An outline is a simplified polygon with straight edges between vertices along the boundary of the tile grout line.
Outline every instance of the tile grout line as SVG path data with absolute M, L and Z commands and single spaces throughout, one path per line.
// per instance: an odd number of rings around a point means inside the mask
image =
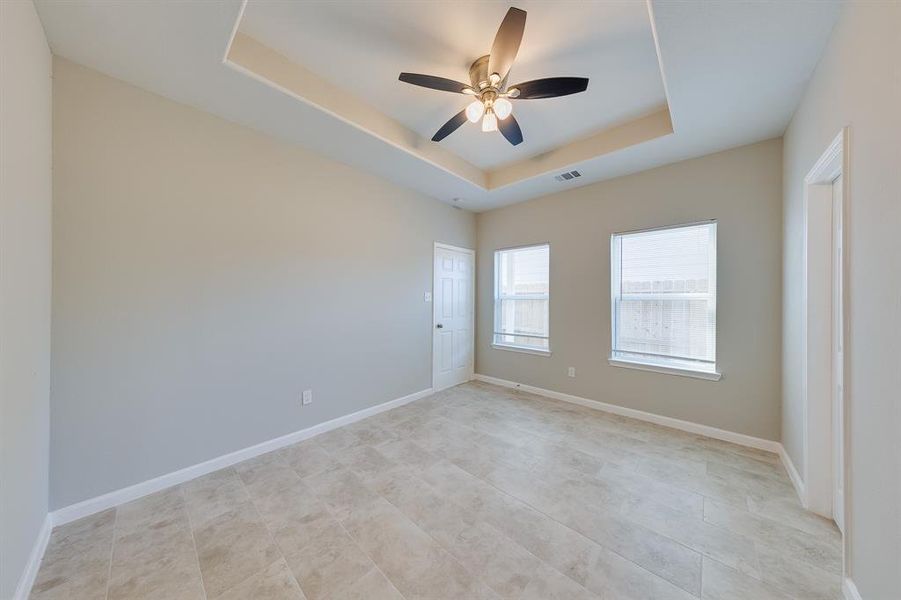
M 203 576 L 203 572 L 200 563 L 195 534 L 195 528 L 188 505 L 188 501 L 186 488 L 183 486 L 179 486 L 184 505 L 184 510 L 188 520 L 188 524 L 191 534 L 195 560 L 197 564 L 197 568 L 200 579 L 203 596 L 205 600 L 209 597 L 206 588 L 206 583 Z
M 370 560 L 375 568 L 385 579 L 403 600 L 406 600 L 406 596 L 398 589 L 396 585 L 381 568 L 372 556 L 361 546 L 359 542 L 347 529 L 342 521 L 331 515 L 345 534 L 352 540 L 359 550 L 365 554 Z M 327 507 L 326 508 L 331 514 L 331 510 Z
M 112 565 L 115 547 L 118 536 L 118 529 L 119 509 L 117 505 L 115 508 L 112 539 L 111 543 L 107 576 L 105 596 L 105 600 L 109 600 L 109 596 L 111 584 Z

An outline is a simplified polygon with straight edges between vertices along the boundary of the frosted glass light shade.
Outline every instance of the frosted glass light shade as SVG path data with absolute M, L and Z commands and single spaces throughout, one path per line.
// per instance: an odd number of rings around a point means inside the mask
M 506 119 L 512 112 L 513 107 L 511 102 L 505 98 L 498 98 L 494 103 L 492 108 L 498 119 Z
M 487 111 L 482 120 L 482 132 L 490 132 L 497 131 L 497 119 L 494 113 L 491 110 Z
M 466 111 L 466 116 L 469 121 L 473 123 L 477 123 L 482 116 L 485 110 L 484 104 L 480 100 L 476 100 L 467 106 Z

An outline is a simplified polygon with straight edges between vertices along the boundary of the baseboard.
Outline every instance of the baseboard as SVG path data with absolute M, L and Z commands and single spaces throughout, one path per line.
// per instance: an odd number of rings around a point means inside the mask
M 779 455 L 785 469 L 803 507 L 807 508 L 807 502 L 806 487 L 804 482 L 784 447 L 780 443 Z
M 843 578 L 842 590 L 845 600 L 863 600 L 856 586 L 853 581 L 849 577 Z
M 44 554 L 48 544 L 53 526 L 52 514 L 46 515 L 34 544 L 24 571 L 21 575 L 15 592 L 13 596 L 13 600 L 27 600 L 32 588 L 38 572 Z
M 531 386 L 480 374 L 475 374 L 474 379 L 484 382 L 510 388 L 517 389 L 542 396 L 610 413 L 656 424 L 675 429 L 774 453 L 779 454 L 781 446 L 779 442 L 764 439 L 696 423 L 602 402 L 568 394 Z
M 76 520 L 142 497 L 246 460 L 296 443 L 315 436 L 423 398 L 432 394 L 432 388 L 424 390 L 343 416 L 276 438 L 167 474 L 58 509 L 52 513 L 52 525 L 56 526 Z

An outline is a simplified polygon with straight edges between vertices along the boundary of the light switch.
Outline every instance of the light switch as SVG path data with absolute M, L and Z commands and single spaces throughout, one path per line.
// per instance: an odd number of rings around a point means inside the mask
M 427 302 L 431 302 L 432 300 L 432 293 L 430 292 L 425 292 L 424 295 L 424 301 Z

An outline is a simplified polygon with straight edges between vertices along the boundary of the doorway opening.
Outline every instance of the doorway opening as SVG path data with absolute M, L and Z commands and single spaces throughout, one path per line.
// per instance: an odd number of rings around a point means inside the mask
M 810 510 L 833 520 L 844 534 L 849 500 L 847 482 L 847 362 L 845 356 L 845 342 L 848 322 L 847 312 L 845 220 L 848 188 L 847 159 L 848 132 L 846 127 L 832 142 L 805 178 L 804 217 L 804 241 L 802 323 L 802 380 L 804 399 L 804 496 L 801 501 Z

